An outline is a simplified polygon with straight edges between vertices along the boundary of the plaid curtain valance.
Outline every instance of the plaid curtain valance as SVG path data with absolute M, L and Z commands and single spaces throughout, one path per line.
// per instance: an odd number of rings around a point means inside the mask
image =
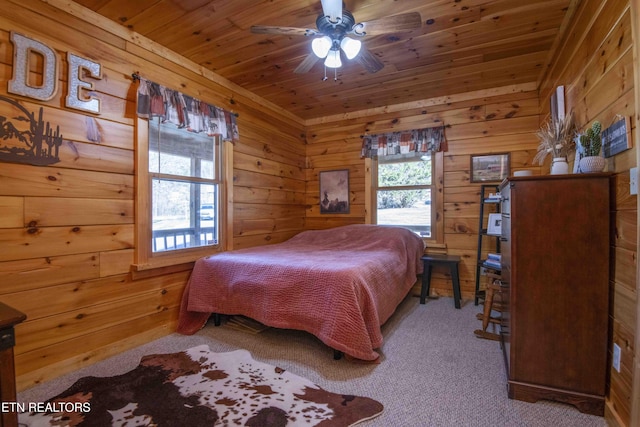
M 372 135 L 366 135 L 362 137 L 362 150 L 361 157 L 366 157 L 373 158 L 386 156 L 405 155 L 412 155 L 419 156 L 429 152 L 447 151 L 444 126 L 439 127 L 428 128 Z
M 234 142 L 240 139 L 235 115 L 227 110 L 206 103 L 197 99 L 139 77 L 139 82 L 137 93 L 137 113 L 139 117 L 145 118 L 160 117 L 163 122 L 173 123 L 179 128 L 183 128 L 191 132 L 205 132 L 209 135 L 220 135 L 225 140 Z

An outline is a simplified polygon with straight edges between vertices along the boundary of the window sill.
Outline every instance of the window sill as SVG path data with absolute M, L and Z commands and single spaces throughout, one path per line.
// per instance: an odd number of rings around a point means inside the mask
M 132 264 L 131 269 L 132 279 L 137 280 L 152 277 L 162 276 L 168 274 L 192 270 L 195 263 L 195 260 L 190 262 L 160 266 L 162 265 L 139 264 Z
M 221 248 L 219 246 L 215 248 L 208 247 L 205 251 L 201 248 L 188 250 L 181 250 L 181 253 L 171 252 L 160 253 L 145 261 L 132 264 L 131 269 L 132 275 L 134 279 L 141 277 L 151 277 L 164 274 L 188 270 L 192 269 L 195 262 L 199 259 L 207 256 L 214 255 L 221 252 Z

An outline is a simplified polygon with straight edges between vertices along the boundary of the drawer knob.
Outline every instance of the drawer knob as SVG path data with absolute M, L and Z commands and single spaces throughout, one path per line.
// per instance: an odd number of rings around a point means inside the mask
M 4 350 L 13 347 L 15 343 L 14 335 L 13 331 L 11 331 L 7 332 L 6 329 L 0 336 L 0 350 Z

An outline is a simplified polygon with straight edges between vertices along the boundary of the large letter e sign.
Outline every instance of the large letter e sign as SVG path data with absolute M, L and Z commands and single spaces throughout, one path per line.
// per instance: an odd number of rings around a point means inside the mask
M 8 92 L 44 101 L 52 99 L 56 94 L 58 86 L 58 56 L 53 49 L 40 42 L 15 32 L 11 32 L 10 38 L 14 46 L 13 77 L 8 83 Z M 68 93 L 65 99 L 65 107 L 96 113 L 100 113 L 100 100 L 96 98 L 85 96 L 83 90 L 91 91 L 94 87 L 92 83 L 81 80 L 81 71 L 86 70 L 90 76 L 96 79 L 101 79 L 101 65 L 68 52 L 67 57 L 69 70 L 68 75 Z M 31 85 L 29 81 L 30 59 L 33 53 L 43 57 L 42 84 L 38 86 Z

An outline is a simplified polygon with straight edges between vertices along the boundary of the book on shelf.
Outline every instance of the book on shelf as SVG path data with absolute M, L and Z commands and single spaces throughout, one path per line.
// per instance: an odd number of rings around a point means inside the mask
M 497 194 L 491 193 L 490 193 L 488 197 L 484 198 L 484 202 L 487 203 L 497 203 L 501 201 L 501 197 L 500 193 L 495 193 Z
M 488 268 L 500 270 L 501 269 L 501 265 L 500 261 L 497 261 L 492 259 L 488 259 L 484 261 L 482 265 Z

